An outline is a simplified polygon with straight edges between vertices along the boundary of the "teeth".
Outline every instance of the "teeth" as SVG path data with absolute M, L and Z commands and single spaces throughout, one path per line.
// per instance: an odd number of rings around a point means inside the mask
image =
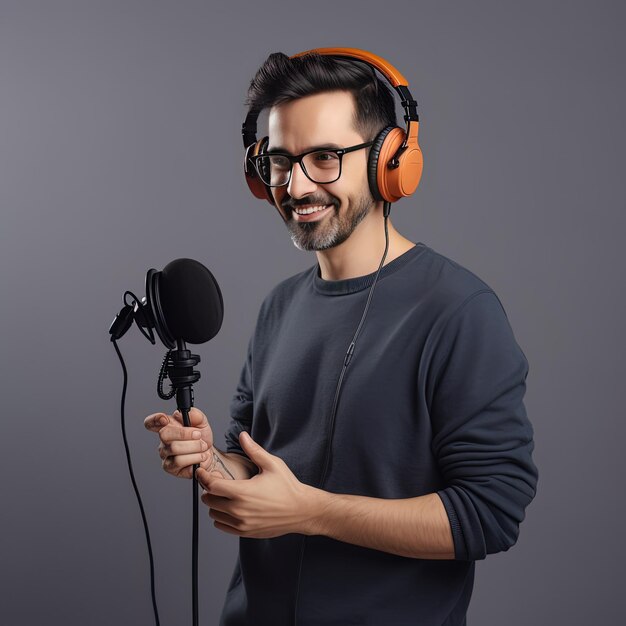
M 299 208 L 295 208 L 294 211 L 299 214 L 302 215 L 306 215 L 323 210 L 329 205 L 325 205 L 323 206 L 316 206 L 305 209 Z

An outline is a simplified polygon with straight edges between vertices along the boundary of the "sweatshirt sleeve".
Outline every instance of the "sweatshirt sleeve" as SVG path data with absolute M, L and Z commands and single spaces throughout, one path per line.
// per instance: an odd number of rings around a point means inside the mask
M 225 433 L 226 447 L 226 452 L 234 452 L 247 457 L 240 445 L 239 440 L 239 435 L 242 430 L 246 430 L 249 434 L 251 432 L 253 412 L 252 367 L 252 348 L 253 338 L 251 337 L 248 344 L 247 357 L 242 369 L 237 387 L 230 403 L 230 412 L 231 420 Z
M 507 550 L 515 544 L 526 509 L 536 493 L 538 471 L 532 459 L 533 431 L 523 403 L 529 366 L 526 357 L 516 341 L 501 302 L 493 291 L 483 290 L 468 297 L 449 318 L 442 332 L 433 361 L 434 381 L 431 410 L 433 430 L 432 448 L 447 486 L 437 492 L 442 500 L 451 525 L 456 560 L 480 560 L 488 554 Z

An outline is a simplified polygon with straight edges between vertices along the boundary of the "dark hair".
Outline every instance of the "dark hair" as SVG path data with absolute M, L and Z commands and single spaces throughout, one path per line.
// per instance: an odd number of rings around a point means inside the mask
M 306 96 L 328 91 L 345 90 L 352 92 L 355 104 L 355 112 L 353 120 L 354 129 L 362 135 L 364 141 L 371 141 L 384 127 L 396 125 L 395 103 L 390 88 L 378 77 L 371 66 L 356 59 L 310 53 L 301 57 L 291 58 L 280 52 L 270 54 L 251 80 L 245 103 L 250 109 L 259 112 L 266 108 Z

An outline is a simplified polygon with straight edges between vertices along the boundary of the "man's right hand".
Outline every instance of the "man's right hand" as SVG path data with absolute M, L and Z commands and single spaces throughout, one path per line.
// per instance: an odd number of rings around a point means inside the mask
M 158 448 L 164 470 L 177 477 L 192 478 L 193 464 L 197 464 L 204 469 L 209 470 L 213 462 L 213 456 L 211 450 L 213 443 L 213 434 L 205 414 L 197 408 L 192 407 L 189 413 L 190 427 L 184 427 L 182 415 L 178 410 L 172 415 L 157 413 L 147 416 L 143 422 L 146 429 L 159 435 L 160 441 Z

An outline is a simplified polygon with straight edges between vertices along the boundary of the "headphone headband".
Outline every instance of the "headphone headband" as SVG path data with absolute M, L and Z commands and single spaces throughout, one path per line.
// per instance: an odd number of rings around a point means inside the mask
M 390 63 L 381 57 L 373 53 L 363 50 L 355 48 L 339 47 L 328 47 L 324 48 L 317 48 L 298 53 L 289 58 L 294 58 L 313 53 L 325 55 L 352 57 L 364 61 L 379 70 L 389 81 L 394 88 L 401 86 L 408 87 L 408 82 L 404 76 Z

